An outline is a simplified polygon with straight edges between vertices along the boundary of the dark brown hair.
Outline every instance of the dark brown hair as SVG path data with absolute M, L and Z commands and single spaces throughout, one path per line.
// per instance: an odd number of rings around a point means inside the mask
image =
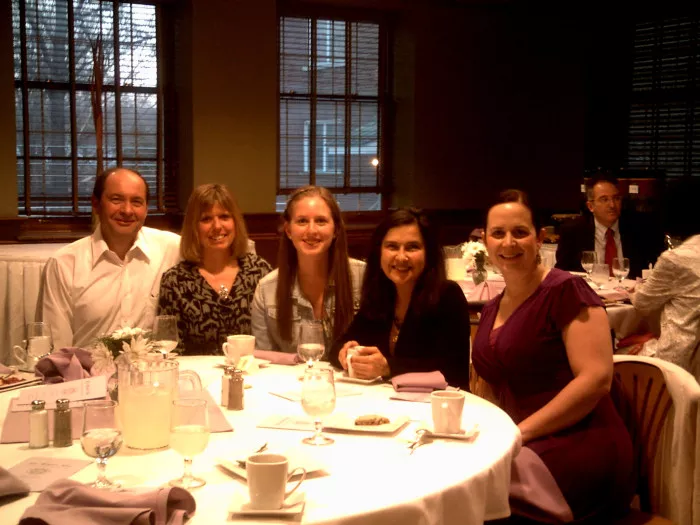
M 385 274 L 381 267 L 381 257 L 383 240 L 391 228 L 416 224 L 423 239 L 425 253 L 425 266 L 414 287 L 411 300 L 411 308 L 420 315 L 428 311 L 438 303 L 441 291 L 446 280 L 444 256 L 437 235 L 423 212 L 415 208 L 401 208 L 394 211 L 379 224 L 373 233 L 370 244 L 371 246 L 363 281 L 361 311 L 370 318 L 387 321 L 393 319 L 396 297 L 396 287 Z
M 219 204 L 231 214 L 234 222 L 235 237 L 231 247 L 232 257 L 239 257 L 248 251 L 248 236 L 243 216 L 232 193 L 225 185 L 217 184 L 205 184 L 197 187 L 192 193 L 188 201 L 181 234 L 180 251 L 182 258 L 188 261 L 196 263 L 202 262 L 201 243 L 198 232 L 198 224 L 202 213 L 211 209 L 215 204 Z
M 292 290 L 297 276 L 298 264 L 297 252 L 292 242 L 284 232 L 284 226 L 291 222 L 295 204 L 303 198 L 312 197 L 320 197 L 330 209 L 335 231 L 335 236 L 329 248 L 328 254 L 329 260 L 327 282 L 335 282 L 335 310 L 333 322 L 333 339 L 339 337 L 349 325 L 354 315 L 352 285 L 349 267 L 346 233 L 340 209 L 334 197 L 326 188 L 315 186 L 305 186 L 294 191 L 290 196 L 283 214 L 284 225 L 281 232 L 278 254 L 278 279 L 276 293 L 278 316 L 277 320 L 279 333 L 282 339 L 288 342 L 292 340 Z
M 496 201 L 487 210 L 484 222 L 487 225 L 488 214 L 492 208 L 500 204 L 510 203 L 514 202 L 522 205 L 530 211 L 532 223 L 536 231 L 536 235 L 538 235 L 542 227 L 542 221 L 537 212 L 530 203 L 530 200 L 528 196 L 524 191 L 517 189 L 508 189 L 501 192 Z

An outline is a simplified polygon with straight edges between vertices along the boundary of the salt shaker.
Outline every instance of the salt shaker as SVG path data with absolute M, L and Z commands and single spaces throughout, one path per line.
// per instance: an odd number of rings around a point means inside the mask
M 68 399 L 58 399 L 56 402 L 56 409 L 54 412 L 54 426 L 53 447 L 67 447 L 72 445 L 72 427 L 70 403 Z
M 242 373 L 241 369 L 234 369 L 233 374 L 227 377 L 228 381 L 228 398 L 227 409 L 232 410 L 242 410 L 244 406 L 244 402 L 243 395 L 244 389 Z
M 43 448 L 48 447 L 49 441 L 48 418 L 48 413 L 45 407 L 45 401 L 41 400 L 34 400 L 31 404 L 32 411 L 29 415 L 29 448 Z
M 222 384 L 221 405 L 224 407 L 228 407 L 229 391 L 230 379 L 233 374 L 235 370 L 235 366 L 229 365 L 224 366 L 224 374 L 222 380 Z

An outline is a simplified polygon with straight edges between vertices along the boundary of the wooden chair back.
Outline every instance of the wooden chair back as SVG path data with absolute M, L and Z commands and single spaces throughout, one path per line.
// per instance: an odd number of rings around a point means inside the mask
M 637 493 L 640 500 L 640 509 L 644 512 L 658 513 L 659 508 L 658 495 L 654 488 L 654 463 L 661 434 L 667 421 L 669 412 L 673 405 L 672 399 L 667 389 L 664 374 L 658 367 L 646 362 L 623 361 L 614 363 L 615 388 L 613 390 L 613 398 L 620 414 L 632 438 L 636 471 L 638 475 Z

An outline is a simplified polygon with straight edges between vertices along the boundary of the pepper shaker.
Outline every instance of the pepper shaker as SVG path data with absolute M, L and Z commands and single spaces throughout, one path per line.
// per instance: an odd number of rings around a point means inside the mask
M 235 366 L 230 365 L 226 365 L 224 368 L 224 374 L 222 378 L 222 384 L 221 405 L 224 407 L 228 407 L 229 391 L 230 378 L 233 374 L 235 370 Z
M 48 418 L 48 413 L 45 407 L 45 401 L 41 400 L 34 400 L 31 404 L 31 408 L 32 410 L 29 416 L 29 448 L 43 448 L 48 447 L 49 441 Z
M 70 403 L 68 399 L 60 399 L 56 401 L 56 409 L 54 412 L 54 426 L 53 447 L 68 447 L 72 445 L 72 427 Z
M 228 398 L 227 409 L 232 410 L 242 410 L 244 407 L 244 402 L 243 395 L 244 389 L 242 373 L 241 369 L 234 369 L 233 374 L 228 377 Z

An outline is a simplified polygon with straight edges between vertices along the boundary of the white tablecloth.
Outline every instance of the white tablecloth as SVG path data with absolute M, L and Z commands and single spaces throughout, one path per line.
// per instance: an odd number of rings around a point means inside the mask
M 506 414 L 490 403 L 468 393 L 463 414 L 465 426 L 476 421 L 480 426 L 480 434 L 475 441 L 437 440 L 422 446 L 409 456 L 405 441 L 413 436 L 420 421 L 430 421 L 430 404 L 388 400 L 394 389 L 387 385 L 352 385 L 361 395 L 338 398 L 335 412 L 348 414 L 379 413 L 392 417 L 408 415 L 412 422 L 397 435 L 377 435 L 332 433 L 335 444 L 318 448 L 300 444 L 305 432 L 256 428 L 257 423 L 271 414 L 303 415 L 300 404 L 269 394 L 268 389 L 301 391 L 298 376 L 304 368 L 272 365 L 246 378 L 253 387 L 245 391 L 245 411 L 225 413 L 235 432 L 212 434 L 208 449 L 194 461 L 193 472 L 207 480 L 207 486 L 191 491 L 197 502 L 197 512 L 191 524 L 223 523 L 228 517 L 227 509 L 235 492 L 247 494 L 246 482 L 216 467 L 216 457 L 239 457 L 267 441 L 272 451 L 300 447 L 326 465 L 325 474 L 313 476 L 302 484 L 306 503 L 301 523 L 384 524 L 389 523 L 467 525 L 509 515 L 508 492 L 512 459 L 518 448 L 518 429 Z M 182 458 L 170 449 L 144 453 L 124 448 L 108 463 L 107 474 L 129 486 L 159 486 L 181 474 Z M 76 440 L 71 448 L 28 450 L 25 443 L 0 445 L 0 465 L 10 467 L 28 457 L 45 456 L 85 458 Z M 197 369 L 215 399 L 219 398 L 221 370 L 213 366 L 223 358 L 209 357 L 181 358 L 181 368 Z M 0 523 L 14 523 L 38 495 L 32 495 L 0 507 Z M 86 483 L 96 477 L 96 469 L 92 464 L 72 477 Z M 4 418 L 9 400 L 15 393 L 0 394 L 0 417 Z M 255 519 L 252 523 L 259 523 L 265 519 Z
M 26 323 L 35 321 L 37 302 L 39 296 L 43 270 L 46 262 L 51 255 L 65 244 L 54 244 L 32 244 L 0 245 L 0 363 L 10 364 L 10 353 L 13 345 L 20 345 L 25 336 L 25 327 Z

